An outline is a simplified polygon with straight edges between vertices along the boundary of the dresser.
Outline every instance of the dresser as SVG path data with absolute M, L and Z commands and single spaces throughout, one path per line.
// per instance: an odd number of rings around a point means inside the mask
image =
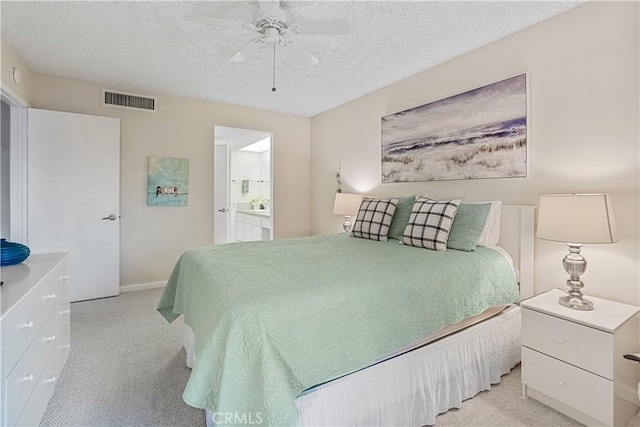
M 638 353 L 640 340 L 638 307 L 627 305 L 589 296 L 595 307 L 593 311 L 578 311 L 559 305 L 558 298 L 566 294 L 557 288 L 526 300 L 522 301 L 522 380 L 524 397 L 531 397 L 586 425 L 625 426 L 639 407 L 637 389 L 639 374 L 638 364 L 622 358 L 625 353 Z
M 1 295 L 1 352 L 0 357 L 2 386 L 0 390 L 0 425 L 7 426 L 19 425 L 30 426 L 39 424 L 48 402 L 53 393 L 57 380 L 68 357 L 70 346 L 70 274 L 68 253 L 33 254 L 22 264 L 2 268 L 0 272 L 4 283 L 0 289 Z

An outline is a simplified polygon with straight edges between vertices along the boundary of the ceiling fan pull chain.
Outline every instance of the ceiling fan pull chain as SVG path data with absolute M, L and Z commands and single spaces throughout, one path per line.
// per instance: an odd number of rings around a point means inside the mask
M 275 82 L 276 76 L 276 44 L 274 41 L 273 46 L 273 79 L 272 92 L 276 92 L 276 80 Z

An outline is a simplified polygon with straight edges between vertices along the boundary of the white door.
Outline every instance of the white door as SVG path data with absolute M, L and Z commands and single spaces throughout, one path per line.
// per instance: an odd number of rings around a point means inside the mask
M 229 186 L 228 181 L 229 153 L 227 144 L 222 144 L 214 146 L 214 244 L 223 244 L 229 242 L 229 220 L 230 216 L 228 198 L 228 190 Z
M 33 109 L 28 110 L 28 245 L 33 253 L 71 251 L 71 301 L 77 301 L 119 295 L 119 174 L 120 128 L 119 119 Z

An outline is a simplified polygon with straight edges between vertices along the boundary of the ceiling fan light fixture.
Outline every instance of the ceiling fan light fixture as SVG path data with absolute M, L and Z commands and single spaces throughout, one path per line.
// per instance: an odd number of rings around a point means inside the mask
M 281 33 L 280 29 L 274 26 L 268 26 L 270 27 L 263 28 L 263 32 L 265 39 L 266 42 L 270 43 L 274 43 L 278 42 L 281 38 Z
M 350 24 L 345 18 L 304 21 L 293 23 L 288 23 L 287 18 L 278 0 L 258 0 L 258 7 L 252 14 L 253 19 L 252 23 L 245 23 L 219 18 L 190 14 L 184 17 L 190 21 L 237 27 L 255 31 L 260 35 L 248 43 L 229 59 L 233 63 L 243 62 L 256 53 L 258 49 L 266 44 L 273 44 L 273 82 L 272 91 L 276 92 L 275 79 L 276 44 L 278 44 L 295 59 L 304 66 L 315 66 L 320 60 L 306 49 L 300 41 L 300 36 L 313 35 L 345 35 L 350 31 Z
M 298 24 L 295 24 L 295 23 L 288 26 L 288 29 L 292 34 L 299 35 L 301 34 L 299 30 L 299 28 Z

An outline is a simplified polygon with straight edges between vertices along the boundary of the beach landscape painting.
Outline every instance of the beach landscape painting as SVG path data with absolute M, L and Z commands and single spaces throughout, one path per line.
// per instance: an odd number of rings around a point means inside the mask
M 527 75 L 523 74 L 437 101 L 387 116 L 382 118 L 382 183 L 521 177 L 527 177 Z
M 189 160 L 187 159 L 160 157 L 150 156 L 148 162 L 147 206 L 187 206 L 189 190 Z

